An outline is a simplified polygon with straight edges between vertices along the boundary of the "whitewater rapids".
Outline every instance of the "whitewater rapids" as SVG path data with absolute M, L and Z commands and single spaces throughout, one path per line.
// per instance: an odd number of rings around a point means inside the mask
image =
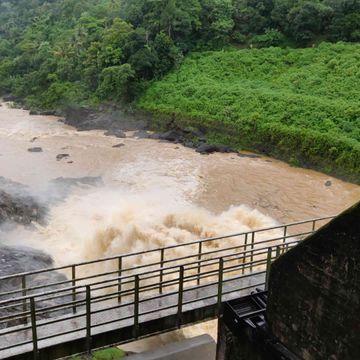
M 79 131 L 58 121 L 56 117 L 42 116 L 31 116 L 28 112 L 2 104 L 0 108 L 0 176 L 27 186 L 29 193 L 49 206 L 46 225 L 35 224 L 35 231 L 20 227 L 5 232 L 0 230 L 0 244 L 15 246 L 29 246 L 44 251 L 53 257 L 56 266 L 61 266 L 111 256 L 185 243 L 204 238 L 243 232 L 299 220 L 336 214 L 360 199 L 359 187 L 310 170 L 295 168 L 276 160 L 263 157 L 250 157 L 233 154 L 217 154 L 202 156 L 189 149 L 179 145 L 147 139 L 137 139 L 129 133 L 125 140 L 103 135 L 103 131 Z M 216 337 L 216 328 L 213 323 L 187 329 L 175 335 L 166 335 L 127 347 L 127 349 L 139 351 L 171 339 L 208 332 Z M 58 178 L 102 177 L 103 186 L 76 185 L 64 194 L 61 189 L 49 183 Z M 112 264 L 99 264 L 91 268 L 92 272 L 107 271 Z M 189 255 L 189 248 L 178 248 L 172 255 Z M 139 265 L 145 260 L 139 256 L 126 266 Z M 241 245 L 238 238 L 229 238 L 227 244 Z M 27 149 L 40 146 L 43 152 L 33 153 Z M 277 231 L 263 234 L 258 239 L 276 235 Z M 68 154 L 65 158 L 58 160 L 58 154 Z M 59 201 L 52 202 L 55 194 Z M 159 261 L 154 258 L 146 261 Z

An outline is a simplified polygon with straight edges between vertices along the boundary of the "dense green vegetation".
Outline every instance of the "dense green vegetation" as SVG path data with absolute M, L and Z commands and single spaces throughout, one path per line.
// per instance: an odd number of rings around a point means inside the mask
M 119 360 L 124 358 L 126 354 L 123 350 L 116 348 L 108 348 L 110 349 L 99 350 L 94 352 L 91 357 L 87 356 L 76 356 L 72 357 L 72 360 L 90 360 L 88 359 L 97 360 Z
M 355 43 L 360 40 L 360 0 L 5 0 L 0 2 L 0 95 L 11 93 L 31 108 L 51 109 L 80 104 L 94 106 L 105 102 L 116 103 L 136 100 L 155 81 L 140 101 L 141 107 L 159 114 L 171 115 L 196 127 L 205 126 L 212 132 L 215 140 L 240 147 L 255 148 L 300 164 L 308 164 L 358 180 L 360 176 L 359 155 L 359 46 L 355 44 L 317 45 L 323 41 L 332 42 L 344 41 Z M 163 82 L 156 82 L 172 70 L 175 70 Z M 202 53 L 221 49 L 226 52 Z
M 360 39 L 360 0 L 62 0 L 2 0 L 0 4 L 0 93 L 11 93 L 25 100 L 29 106 L 43 108 L 59 107 L 71 103 L 82 103 L 95 104 L 106 101 L 130 100 L 143 91 L 149 80 L 160 78 L 172 68 L 178 66 L 186 54 L 200 49 L 207 50 L 231 46 L 249 46 L 262 47 L 277 45 L 308 46 L 320 39 L 332 41 L 342 40 L 355 42 Z
M 144 109 L 171 119 L 181 126 L 203 127 L 208 131 L 213 141 L 229 144 L 238 148 L 257 149 L 298 164 L 315 166 L 328 172 L 349 177 L 360 182 L 360 45 L 340 43 L 336 44 L 322 43 L 318 47 L 303 49 L 287 49 L 275 48 L 197 53 L 187 58 L 179 70 L 173 72 L 160 81 L 154 83 L 140 100 L 139 106 Z

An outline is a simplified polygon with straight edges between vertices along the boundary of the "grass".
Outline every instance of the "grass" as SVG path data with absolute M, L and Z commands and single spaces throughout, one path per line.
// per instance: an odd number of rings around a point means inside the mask
M 93 352 L 91 359 L 96 360 L 119 360 L 124 358 L 126 354 L 123 350 L 116 348 L 111 348 L 107 349 L 101 350 Z M 86 356 L 75 356 L 71 358 L 73 359 L 71 360 L 85 360 L 90 358 Z
M 270 48 L 197 53 L 189 56 L 180 68 L 159 81 L 153 83 L 138 102 L 138 106 L 157 115 L 159 125 L 165 124 L 169 118 L 180 126 L 190 126 L 207 129 L 210 141 L 225 143 L 239 149 L 243 148 L 255 150 L 304 166 L 308 166 L 355 181 L 360 183 L 360 45 L 340 43 L 336 44 L 322 43 L 317 48 L 293 49 Z

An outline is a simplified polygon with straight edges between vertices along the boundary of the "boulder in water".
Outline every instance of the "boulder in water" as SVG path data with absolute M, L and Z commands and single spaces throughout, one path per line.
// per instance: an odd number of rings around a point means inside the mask
M 49 255 L 37 250 L 25 247 L 0 247 L 0 272 L 2 276 L 6 276 L 20 273 L 24 273 L 53 267 L 53 260 Z M 30 275 L 26 275 L 26 282 L 27 288 L 32 288 L 47 284 L 62 282 L 67 280 L 66 276 L 56 271 L 51 271 L 38 274 Z M 19 297 L 22 293 L 8 293 L 22 289 L 22 278 L 20 277 L 14 277 L 0 281 L 0 302 L 14 297 Z M 41 301 L 36 303 L 37 309 L 42 309 L 58 305 L 72 301 L 71 295 L 66 294 L 58 298 Z M 12 314 L 15 315 L 22 312 L 22 305 L 13 306 L 0 309 L 0 317 L 8 316 Z M 53 312 L 47 312 L 39 314 L 39 318 L 47 318 L 62 315 L 69 313 L 72 309 L 63 309 Z M 0 323 L 0 328 L 14 326 L 22 324 L 25 319 L 18 319 Z M 59 289 L 66 287 L 66 283 L 59 285 L 53 285 L 46 288 L 46 292 Z M 40 291 L 38 290 L 28 290 L 27 296 Z
M 43 152 L 43 149 L 40 147 L 31 147 L 33 148 L 29 148 L 28 151 L 28 152 L 37 153 Z
M 119 129 L 111 129 L 107 131 L 103 134 L 106 136 L 114 136 L 118 138 L 126 138 L 126 136 L 125 132 Z
M 178 130 L 171 130 L 159 135 L 159 139 L 168 141 L 173 142 L 182 142 L 183 140 L 184 135 L 182 131 Z
M 234 151 L 229 147 L 224 145 L 219 145 L 201 144 L 196 150 L 198 153 L 203 154 L 209 154 L 217 152 L 224 153 L 230 153 Z
M 62 159 L 67 158 L 71 155 L 68 154 L 59 154 L 56 156 L 56 160 L 58 161 L 61 161 Z
M 37 222 L 42 223 L 44 220 L 46 211 L 45 207 L 39 205 L 31 196 L 15 195 L 11 194 L 4 191 L 0 190 L 0 224 L 7 222 L 16 223 L 24 225 L 29 225 L 33 222 Z

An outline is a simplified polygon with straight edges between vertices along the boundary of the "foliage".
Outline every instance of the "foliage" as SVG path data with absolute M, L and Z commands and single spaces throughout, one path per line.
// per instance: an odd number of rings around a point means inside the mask
M 258 47 L 262 47 L 279 46 L 284 44 L 285 42 L 285 36 L 279 31 L 275 29 L 266 29 L 264 34 L 260 35 L 255 35 L 251 40 L 252 44 L 256 45 Z
M 93 353 L 91 358 L 94 360 L 119 360 L 124 358 L 126 353 L 122 350 L 118 348 L 110 348 L 108 349 L 100 350 Z M 83 357 L 77 356 L 75 356 L 71 358 L 74 360 L 78 360 L 89 359 L 88 355 Z
M 303 49 L 288 49 L 275 48 L 198 53 L 188 57 L 179 70 L 167 75 L 162 81 L 154 82 L 140 100 L 138 105 L 143 109 L 161 115 L 171 116 L 182 125 L 188 125 L 207 128 L 213 139 L 228 143 L 233 146 L 256 149 L 288 160 L 292 157 L 302 164 L 319 167 L 326 171 L 348 176 L 356 181 L 360 181 L 360 90 L 358 84 L 360 73 L 360 45 L 322 43 L 318 47 Z
M 0 93 L 10 92 L 18 96 L 34 107 L 54 107 L 63 106 L 69 101 L 89 102 L 130 100 L 137 96 L 147 82 L 161 77 L 174 67 L 178 67 L 185 55 L 198 49 L 207 50 L 222 48 L 232 45 L 263 47 L 291 44 L 298 46 L 312 45 L 319 39 L 333 41 L 358 41 L 360 37 L 360 0 L 155 0 L 0 0 Z

